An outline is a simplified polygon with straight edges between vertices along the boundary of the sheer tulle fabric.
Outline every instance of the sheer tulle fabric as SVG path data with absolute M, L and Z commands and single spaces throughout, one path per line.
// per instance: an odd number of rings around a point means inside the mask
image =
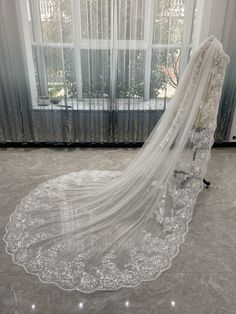
M 43 183 L 24 198 L 11 216 L 4 239 L 7 245 L 7 252 L 12 254 L 14 263 L 24 266 L 27 272 L 37 275 L 41 281 L 56 284 L 63 289 L 72 289 L 87 292 L 98 290 L 113 290 L 122 287 L 134 287 L 144 281 L 153 280 L 164 270 L 170 267 L 172 258 L 177 255 L 179 247 L 183 242 L 198 194 L 202 188 L 202 180 L 206 172 L 206 167 L 212 145 L 221 91 L 226 67 L 229 61 L 217 39 L 211 35 L 193 55 L 178 88 L 175 96 L 169 104 L 161 120 L 156 126 L 143 147 L 124 172 L 98 171 L 85 171 L 70 173 Z

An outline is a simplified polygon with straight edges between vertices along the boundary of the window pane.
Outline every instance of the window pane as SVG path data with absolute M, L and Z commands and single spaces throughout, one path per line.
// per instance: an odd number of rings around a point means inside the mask
M 28 26 L 30 34 L 30 40 L 33 41 L 34 41 L 33 29 L 32 22 L 31 6 L 30 1 L 28 0 L 26 2 L 27 14 Z
M 140 98 L 144 97 L 144 78 L 145 56 L 145 52 L 142 50 L 119 50 L 118 53 L 117 77 L 117 89 L 116 96 L 119 98 Z
M 87 39 L 110 39 L 111 25 L 111 0 L 80 0 L 81 20 L 82 38 Z
M 176 89 L 178 82 L 179 76 L 179 72 L 180 50 L 178 49 L 162 49 L 158 50 L 154 50 L 152 54 L 151 84 L 150 91 L 151 98 L 166 98 L 164 97 L 170 98 L 172 97 Z
M 182 38 L 183 27 L 184 17 L 184 6 L 185 0 L 156 0 L 155 3 L 154 21 L 153 38 L 153 43 L 158 44 L 158 43 L 163 44 L 181 44 Z
M 38 97 L 42 96 L 46 96 L 44 95 L 43 95 L 41 91 L 42 89 L 40 85 L 39 74 L 39 70 L 38 72 L 39 66 L 37 59 L 36 51 L 36 47 L 32 47 L 33 60 L 34 64 L 34 68 L 36 83 Z
M 44 48 L 45 58 L 46 67 L 47 71 L 48 93 L 50 98 L 66 98 L 64 97 L 72 98 L 76 98 L 76 82 L 74 68 L 75 70 L 73 53 L 73 49 L 67 48 L 62 49 L 60 48 Z
M 74 55 L 74 49 L 69 48 L 65 48 L 63 49 L 64 55 L 64 64 L 65 80 L 65 84 L 67 92 L 67 97 L 70 98 L 77 98 L 77 91 L 76 76 L 75 72 Z
M 145 8 L 145 0 L 117 0 L 117 15 L 118 31 L 117 38 L 120 40 L 144 40 L 144 30 Z
M 82 76 L 83 96 L 85 98 L 104 98 L 109 97 L 110 93 L 110 50 L 85 50 L 85 49 L 81 51 Z
M 193 15 L 192 28 L 190 43 L 192 43 L 194 39 L 193 36 L 195 35 L 196 29 L 196 23 L 197 13 L 197 9 L 196 0 L 195 2 L 194 13 Z
M 72 4 L 71 0 L 40 0 L 40 9 L 42 29 L 43 42 L 48 43 L 48 42 L 55 43 L 67 42 L 72 42 L 73 38 L 72 23 Z

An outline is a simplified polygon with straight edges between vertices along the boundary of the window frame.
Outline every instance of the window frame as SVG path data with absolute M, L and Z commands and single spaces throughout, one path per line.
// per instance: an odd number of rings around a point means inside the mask
M 32 7 L 32 20 L 34 30 L 36 30 L 34 34 L 36 41 L 31 43 L 30 36 L 30 31 L 28 26 L 27 7 L 26 0 L 18 0 L 25 47 L 26 49 L 26 61 L 30 85 L 32 104 L 34 109 L 42 109 L 42 107 L 38 106 L 39 100 L 34 69 L 34 65 L 32 48 L 34 47 L 36 51 L 37 61 L 40 64 L 38 74 L 41 88 L 48 97 L 48 92 L 46 70 L 45 59 L 43 50 L 45 47 L 58 48 L 74 48 L 74 56 L 76 80 L 77 92 L 78 97 L 74 101 L 77 103 L 87 101 L 83 96 L 82 88 L 83 89 L 81 62 L 81 49 L 97 49 L 107 50 L 111 49 L 114 42 L 112 35 L 116 30 L 111 29 L 111 38 L 108 40 L 104 40 L 82 39 L 81 19 L 73 18 L 76 16 L 81 16 L 80 7 L 80 0 L 71 0 L 73 13 L 72 20 L 74 36 L 74 43 L 43 43 L 41 26 L 40 7 L 39 0 L 29 0 Z M 164 49 L 179 49 L 181 53 L 179 73 L 180 78 L 188 62 L 190 49 L 192 48 L 191 39 L 193 28 L 194 17 L 196 5 L 196 0 L 188 0 L 185 4 L 185 12 L 189 13 L 184 15 L 182 42 L 180 45 L 166 44 L 153 44 L 153 34 L 154 10 L 155 0 L 149 0 L 145 3 L 144 26 L 144 40 L 116 40 L 115 43 L 115 48 L 110 61 L 111 96 L 106 100 L 115 99 L 117 61 L 117 50 L 122 50 L 127 48 L 127 41 L 129 42 L 129 50 L 144 50 L 145 55 L 144 78 L 144 96 L 142 100 L 146 101 L 155 100 L 150 98 L 151 65 L 152 59 L 152 54 L 153 50 Z M 155 109 L 161 109 L 160 103 L 161 98 L 157 98 Z M 116 12 L 113 0 L 112 2 L 112 11 Z M 51 106 L 47 109 L 59 109 Z M 78 104 L 74 107 L 78 110 Z M 114 17 L 116 20 L 116 13 Z

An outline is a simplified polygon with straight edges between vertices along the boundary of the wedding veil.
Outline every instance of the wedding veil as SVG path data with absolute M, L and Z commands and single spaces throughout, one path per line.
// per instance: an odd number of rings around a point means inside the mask
M 22 265 L 28 273 L 37 275 L 42 282 L 53 283 L 64 289 L 79 290 L 85 292 L 91 292 L 97 290 L 113 290 L 122 287 L 134 287 L 144 281 L 152 280 L 159 276 L 161 272 L 170 267 L 171 261 L 177 254 L 180 246 L 183 242 L 197 197 L 202 188 L 213 139 L 225 70 L 229 60 L 218 40 L 211 35 L 192 56 L 179 85 L 175 95 L 168 105 L 162 117 L 134 159 L 123 172 L 107 171 L 85 171 L 70 173 L 48 181 L 39 186 L 23 199 L 11 216 L 4 239 L 7 246 L 7 252 L 12 255 L 14 263 Z

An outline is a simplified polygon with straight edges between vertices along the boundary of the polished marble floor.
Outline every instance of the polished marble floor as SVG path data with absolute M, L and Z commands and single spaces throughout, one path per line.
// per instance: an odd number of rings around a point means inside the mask
M 13 264 L 9 255 L 5 253 L 5 244 L 0 238 L 0 313 L 4 314 L 53 313 L 89 313 L 116 314 L 120 313 L 151 314 L 169 314 L 173 313 L 186 314 L 211 314 L 236 313 L 236 148 L 213 148 L 208 170 L 208 179 L 212 181 L 212 185 L 209 190 L 203 190 L 199 196 L 192 221 L 189 226 L 189 232 L 186 237 L 186 241 L 181 247 L 179 255 L 173 260 L 172 267 L 161 275 L 157 280 L 143 284 L 134 289 L 121 289 L 114 292 L 97 292 L 90 294 L 85 294 L 78 292 L 66 292 L 53 285 L 42 284 L 35 276 L 26 274 L 23 268 Z M 73 171 L 84 169 L 95 169 L 122 170 L 136 153 L 136 149 L 80 149 L 76 148 L 38 149 L 7 148 L 0 150 L 0 232 L 3 237 L 9 216 L 21 199 L 40 183 L 50 178 Z

